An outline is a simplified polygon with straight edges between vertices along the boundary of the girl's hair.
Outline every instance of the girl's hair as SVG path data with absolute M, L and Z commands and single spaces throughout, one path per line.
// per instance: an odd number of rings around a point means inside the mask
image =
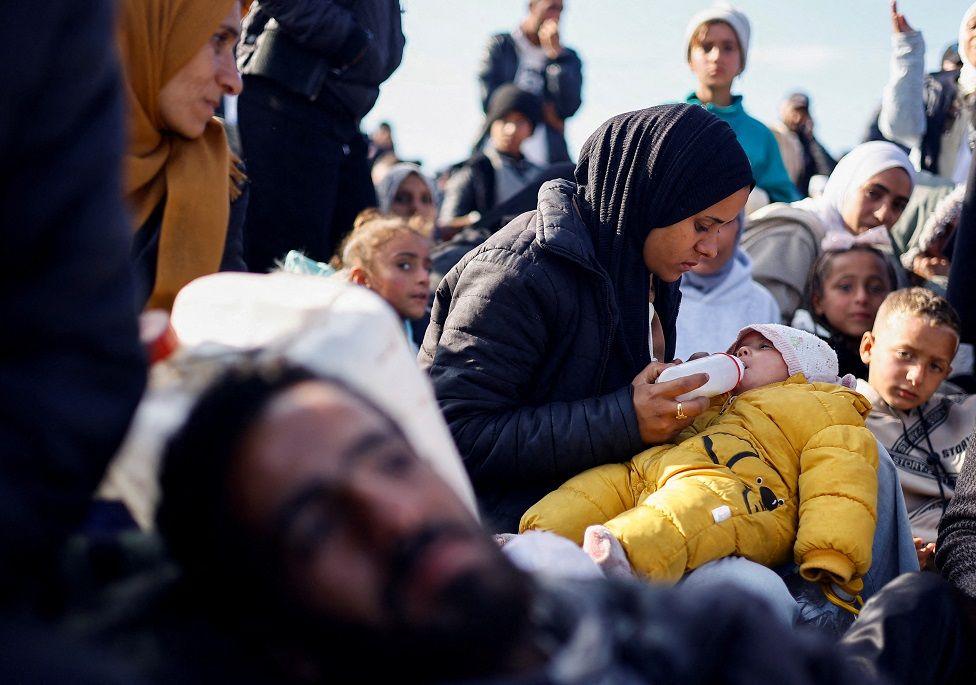
M 831 325 L 815 312 L 813 302 L 815 297 L 822 298 L 824 293 L 824 285 L 831 272 L 833 262 L 836 257 L 858 251 L 865 252 L 875 255 L 884 265 L 890 288 L 893 291 L 897 286 L 897 276 L 893 266 L 887 257 L 877 248 L 867 245 L 856 245 L 845 250 L 828 250 L 823 252 L 814 262 L 811 268 L 806 289 L 805 306 L 815 321 L 828 328 L 833 329 Z
M 371 208 L 363 211 L 356 217 L 352 231 L 345 238 L 330 263 L 337 271 L 348 271 L 357 266 L 368 271 L 371 266 L 379 248 L 399 235 L 412 234 L 426 239 L 427 237 L 415 221 L 381 213 L 377 210 Z

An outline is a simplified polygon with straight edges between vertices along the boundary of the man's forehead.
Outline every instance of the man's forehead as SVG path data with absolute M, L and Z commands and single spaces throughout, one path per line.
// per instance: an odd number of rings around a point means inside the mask
M 303 412 L 320 412 L 327 414 L 344 411 L 361 411 L 369 413 L 369 408 L 357 397 L 343 388 L 330 382 L 313 380 L 297 384 L 287 389 L 271 400 L 262 416 L 265 420 L 284 417 Z
M 318 458 L 328 460 L 339 458 L 350 443 L 360 442 L 364 436 L 372 434 L 383 435 L 390 433 L 387 420 L 359 398 L 343 388 L 326 383 L 313 381 L 294 386 L 273 399 L 258 420 L 254 436 L 261 450 L 277 457 L 297 458 L 313 450 Z
M 276 508 L 282 499 L 311 481 L 330 481 L 340 474 L 349 473 L 349 466 L 355 459 L 395 439 L 387 419 L 346 389 L 323 382 L 312 381 L 293 386 L 271 400 L 246 437 L 231 476 L 242 507 L 259 516 Z

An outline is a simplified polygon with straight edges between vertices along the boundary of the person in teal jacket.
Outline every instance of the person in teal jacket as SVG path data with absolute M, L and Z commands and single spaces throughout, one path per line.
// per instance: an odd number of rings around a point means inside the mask
M 746 16 L 730 5 L 723 3 L 706 9 L 693 16 L 686 31 L 687 60 L 699 83 L 695 91 L 686 98 L 687 103 L 700 105 L 729 124 L 734 131 L 750 162 L 757 186 L 767 193 L 771 202 L 792 202 L 801 198 L 784 165 L 774 135 L 763 123 L 747 114 L 742 105 L 742 95 L 731 95 L 732 82 L 745 68 L 750 36 L 750 25 Z

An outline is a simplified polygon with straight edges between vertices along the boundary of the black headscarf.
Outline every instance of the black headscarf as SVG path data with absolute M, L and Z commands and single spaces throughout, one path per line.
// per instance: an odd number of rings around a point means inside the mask
M 754 185 L 750 163 L 730 126 L 698 105 L 677 104 L 660 106 L 623 114 L 610 119 L 588 138 L 582 149 L 575 176 L 597 258 L 612 280 L 620 318 L 621 346 L 630 357 L 635 373 L 651 361 L 648 346 L 650 328 L 648 302 L 651 275 L 643 261 L 643 244 L 652 229 L 672 225 L 724 199 L 744 187 Z M 667 284 L 654 274 L 655 308 L 666 333 L 666 360 L 673 358 L 675 343 L 674 325 L 680 300 L 679 281 Z

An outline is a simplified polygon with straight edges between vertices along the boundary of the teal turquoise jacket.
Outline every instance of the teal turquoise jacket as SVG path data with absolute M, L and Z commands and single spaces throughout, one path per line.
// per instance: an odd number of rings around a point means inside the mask
M 730 125 L 735 132 L 750 162 L 757 186 L 768 193 L 770 202 L 791 202 L 802 198 L 790 178 L 782 160 L 776 140 L 772 133 L 763 123 L 747 114 L 742 107 L 742 95 L 733 96 L 731 104 L 724 107 L 711 104 L 703 104 L 693 92 L 686 99 L 687 103 L 700 105 Z

